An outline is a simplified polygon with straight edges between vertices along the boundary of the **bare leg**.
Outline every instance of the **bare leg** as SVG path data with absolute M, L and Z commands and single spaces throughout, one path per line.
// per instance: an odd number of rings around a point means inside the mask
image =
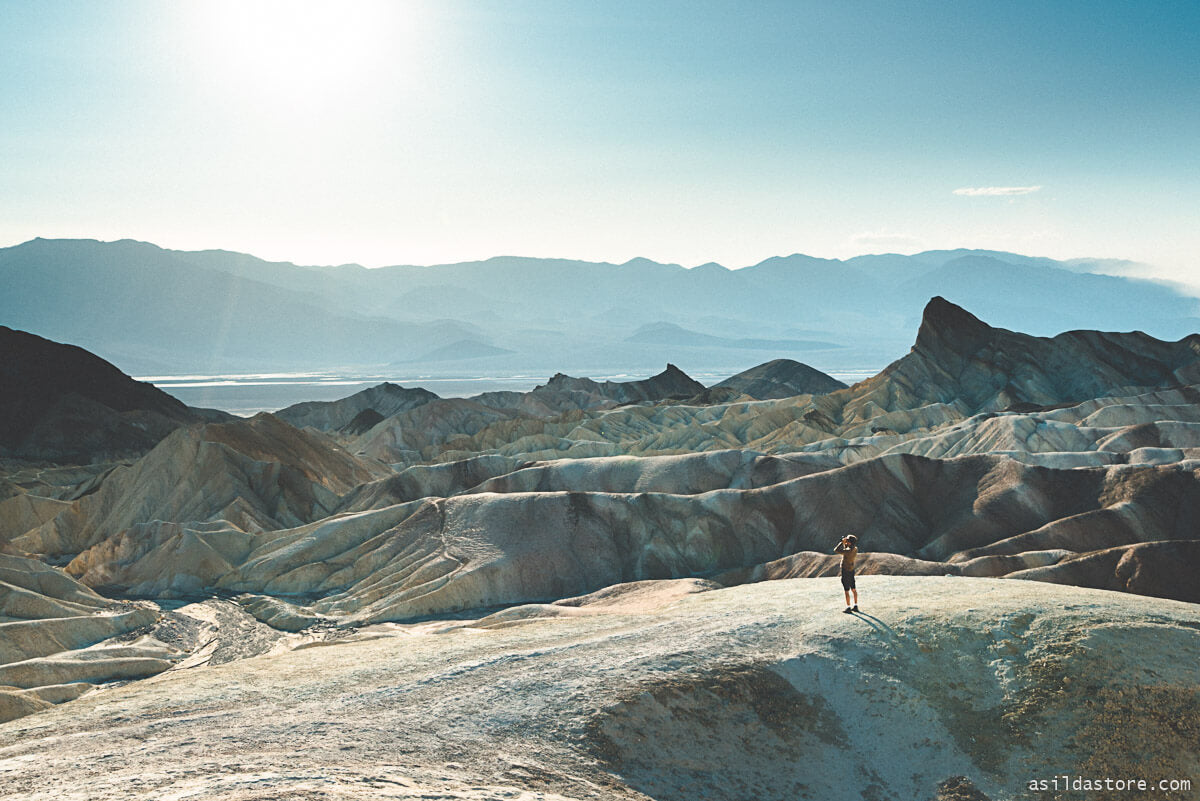
M 858 603 L 857 591 L 855 587 L 852 591 L 853 595 L 853 602 L 856 607 Z M 849 604 L 849 597 L 846 602 Z

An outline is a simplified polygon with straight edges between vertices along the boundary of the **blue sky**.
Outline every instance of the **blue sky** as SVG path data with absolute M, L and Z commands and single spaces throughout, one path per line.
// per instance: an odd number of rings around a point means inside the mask
M 1164 275 L 1200 284 L 1200 2 L 456 2 L 330 3 L 313 0 L 170 2 L 0 2 L 0 246 L 40 237 L 136 238 L 184 249 L 219 247 L 305 263 L 434 263 L 510 254 L 624 261 L 637 255 L 690 266 L 713 259 L 733 268 L 792 251 L 824 256 L 968 246 L 1058 257 L 1098 256 L 1151 262 Z

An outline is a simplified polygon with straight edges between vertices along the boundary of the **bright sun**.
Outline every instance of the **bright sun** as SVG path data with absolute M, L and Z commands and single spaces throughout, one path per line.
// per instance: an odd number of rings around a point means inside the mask
M 290 102 L 308 98 L 318 98 L 361 85 L 390 57 L 407 45 L 410 3 L 369 0 L 334 2 L 327 0 L 212 0 L 197 6 L 208 65 L 244 90 Z

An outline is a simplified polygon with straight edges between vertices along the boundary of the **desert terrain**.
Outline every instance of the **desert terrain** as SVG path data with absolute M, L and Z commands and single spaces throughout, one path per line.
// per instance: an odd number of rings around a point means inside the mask
M 775 360 L 706 388 L 673 365 L 647 380 L 613 383 L 557 374 L 536 390 L 451 398 L 388 383 L 332 403 L 305 403 L 245 420 L 184 405 L 84 351 L 4 328 L 5 425 L 0 442 L 0 798 L 650 798 L 979 799 L 1078 798 L 1028 790 L 1029 781 L 1064 774 L 1189 780 L 1200 775 L 1200 543 L 1200 336 L 1165 342 L 1142 333 L 1077 331 L 1041 338 L 991 326 L 939 296 L 927 304 L 911 351 L 872 378 L 848 387 L 798 362 Z M 847 532 L 860 537 L 861 613 L 844 615 L 833 545 Z

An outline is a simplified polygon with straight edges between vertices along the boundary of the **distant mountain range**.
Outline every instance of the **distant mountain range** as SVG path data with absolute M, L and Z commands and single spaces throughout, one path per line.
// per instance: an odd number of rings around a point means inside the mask
M 672 323 L 661 322 L 642 326 L 624 341 L 662 345 L 672 345 L 685 347 L 708 346 L 748 350 L 769 350 L 786 352 L 797 351 L 819 351 L 843 347 L 835 343 L 822 341 L 787 339 L 762 339 L 721 337 L 690 330 Z
M 689 371 L 714 368 L 733 372 L 780 357 L 797 356 L 827 372 L 839 366 L 880 366 L 905 352 L 921 306 L 934 294 L 966 306 L 1000 325 L 1042 336 L 1080 328 L 1123 330 L 1143 328 L 1156 337 L 1175 340 L 1200 328 L 1200 301 L 1161 283 L 1096 273 L 1113 271 L 1107 260 L 1062 262 L 1001 252 L 962 250 L 864 256 L 841 261 L 792 254 L 733 271 L 715 263 L 691 269 L 639 259 L 622 264 L 510 257 L 436 266 L 396 266 L 369 270 L 356 265 L 305 267 L 221 251 L 180 252 L 137 241 L 39 240 L 0 250 L 0 323 L 85 347 L 131 373 L 222 372 L 403 364 L 430 374 L 468 371 L 645 370 L 673 360 Z

